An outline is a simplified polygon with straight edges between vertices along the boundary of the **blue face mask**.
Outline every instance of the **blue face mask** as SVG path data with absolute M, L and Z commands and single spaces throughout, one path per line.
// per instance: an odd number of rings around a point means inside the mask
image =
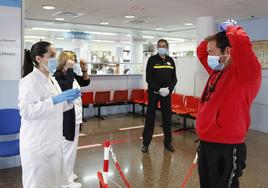
M 224 68 L 224 64 L 223 63 L 219 63 L 219 60 L 220 56 L 210 56 L 209 54 L 208 59 L 208 64 L 211 69 L 218 71 L 222 70 Z
M 56 71 L 57 67 L 57 62 L 56 58 L 50 58 L 48 61 L 48 69 L 51 74 L 52 74 Z
M 163 56 L 167 54 L 167 49 L 165 48 L 158 48 L 157 51 L 158 49 L 158 54 L 161 56 Z

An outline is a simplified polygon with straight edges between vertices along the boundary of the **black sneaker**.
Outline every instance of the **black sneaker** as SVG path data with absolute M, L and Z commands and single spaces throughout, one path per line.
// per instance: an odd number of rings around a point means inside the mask
M 149 152 L 148 151 L 148 146 L 143 146 L 142 148 L 142 152 L 145 153 Z
M 172 144 L 164 144 L 165 148 L 169 151 L 171 152 L 175 152 L 175 148 L 174 147 Z

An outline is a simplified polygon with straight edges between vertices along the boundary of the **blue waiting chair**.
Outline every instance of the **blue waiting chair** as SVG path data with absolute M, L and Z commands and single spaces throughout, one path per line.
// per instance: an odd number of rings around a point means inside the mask
M 21 118 L 19 114 L 19 110 L 15 109 L 0 109 L 0 136 L 14 135 L 19 133 L 20 132 Z M 3 141 L 0 140 L 0 157 L 8 157 L 15 156 L 20 154 L 19 149 L 19 139 L 15 139 L 17 140 Z

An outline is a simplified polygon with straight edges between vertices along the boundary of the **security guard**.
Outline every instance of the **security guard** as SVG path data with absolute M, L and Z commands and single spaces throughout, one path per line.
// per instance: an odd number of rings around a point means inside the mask
M 157 105 L 159 101 L 161 106 L 162 114 L 162 122 L 165 139 L 164 140 L 164 145 L 167 150 L 174 152 L 175 150 L 171 143 L 172 139 L 171 130 L 171 114 L 172 116 L 171 107 L 171 94 L 177 82 L 175 64 L 172 58 L 167 55 L 168 47 L 168 43 L 165 39 L 160 39 L 157 44 L 158 54 L 154 55 L 150 57 L 147 63 L 146 72 L 146 80 L 148 84 L 148 104 L 146 116 L 145 125 L 143 133 L 143 143 L 142 152 L 144 153 L 148 152 L 148 147 L 151 141 L 154 129 L 155 120 Z

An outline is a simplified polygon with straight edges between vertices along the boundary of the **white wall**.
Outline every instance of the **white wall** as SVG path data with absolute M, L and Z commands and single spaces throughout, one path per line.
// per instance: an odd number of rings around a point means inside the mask
M 195 78 L 194 80 L 195 73 L 194 75 L 195 67 L 195 57 L 191 57 L 187 58 L 186 57 L 184 58 L 179 58 L 175 60 L 176 70 L 177 80 L 178 80 L 175 88 L 175 92 L 178 93 L 185 95 L 194 95 L 194 83 Z
M 169 47 L 171 52 L 185 51 L 189 51 L 191 50 L 195 51 L 196 49 L 196 42 L 192 41 L 194 42 L 187 42 L 172 44 L 172 42 L 169 46 L 171 47 Z
M 262 69 L 262 82 L 260 91 L 253 104 L 251 110 L 251 119 L 252 117 L 251 129 L 260 131 L 268 133 L 268 69 Z M 264 19 L 259 19 L 248 21 L 244 21 L 237 23 L 240 25 L 245 29 L 252 41 L 264 40 L 268 40 L 268 18 L 262 18 Z

